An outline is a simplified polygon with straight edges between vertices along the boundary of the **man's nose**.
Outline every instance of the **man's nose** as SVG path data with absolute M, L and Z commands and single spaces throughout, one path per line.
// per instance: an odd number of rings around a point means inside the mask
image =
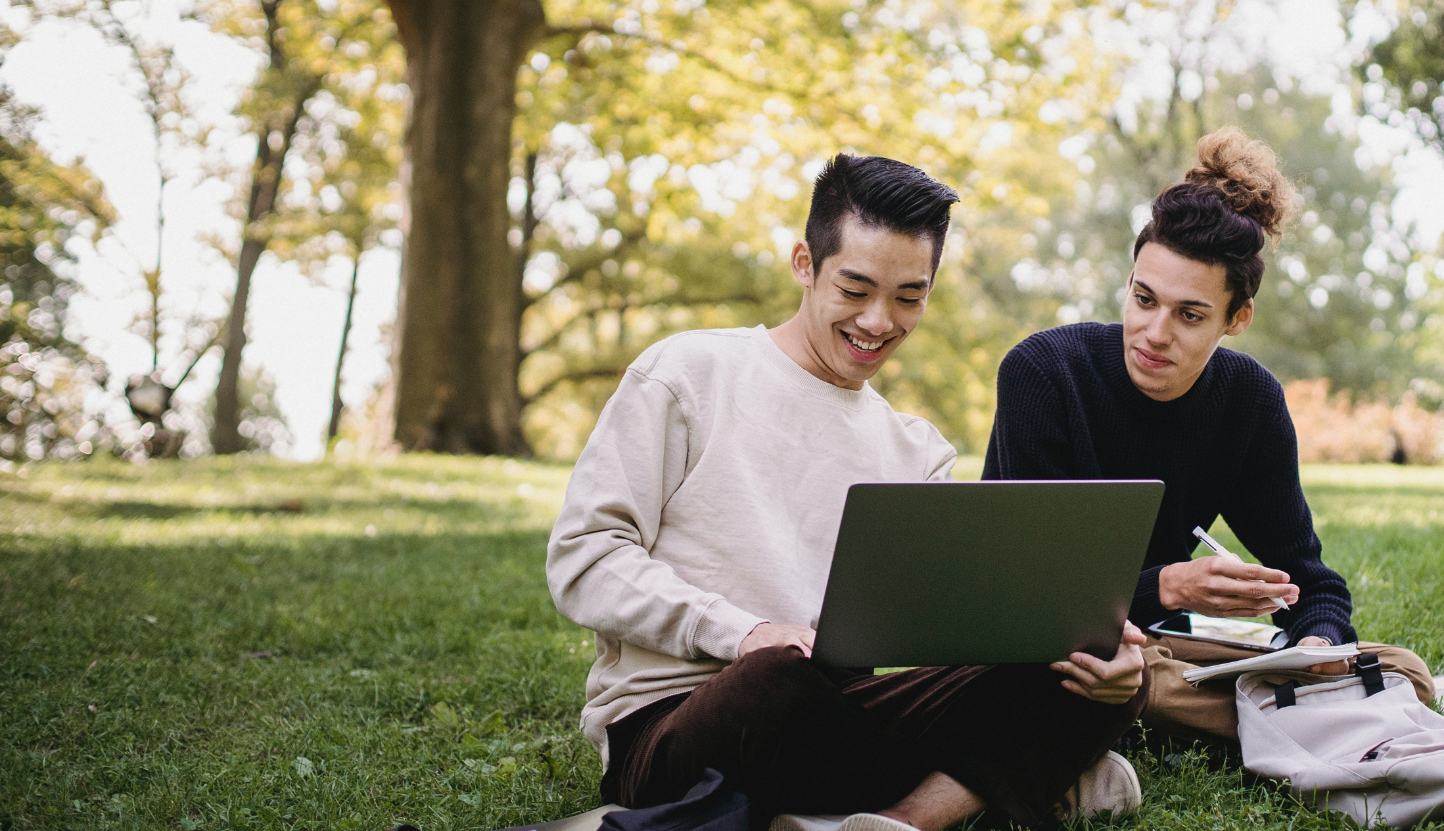
M 882 335 L 891 331 L 892 325 L 890 310 L 885 302 L 875 302 L 868 305 L 855 319 L 855 324 L 867 334 Z
M 1171 328 L 1168 315 L 1162 310 L 1157 310 L 1145 329 L 1145 333 L 1150 342 L 1157 344 L 1165 344 L 1171 341 Z

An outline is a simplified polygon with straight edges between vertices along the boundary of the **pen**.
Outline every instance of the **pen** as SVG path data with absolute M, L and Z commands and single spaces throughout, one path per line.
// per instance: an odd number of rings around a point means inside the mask
M 1235 561 L 1242 562 L 1241 558 L 1221 545 L 1200 527 L 1195 527 L 1192 533 L 1217 555 L 1229 558 Z M 1288 605 L 1279 596 L 1270 598 L 1279 609 L 1289 609 Z

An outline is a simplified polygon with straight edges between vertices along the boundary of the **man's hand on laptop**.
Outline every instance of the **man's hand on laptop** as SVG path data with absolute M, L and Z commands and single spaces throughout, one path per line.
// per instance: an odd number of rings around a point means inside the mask
M 1142 631 L 1129 621 L 1125 621 L 1119 648 L 1113 659 L 1106 661 L 1082 652 L 1071 653 L 1068 661 L 1052 663 L 1051 668 L 1070 676 L 1061 683 L 1071 692 L 1100 703 L 1116 705 L 1125 703 L 1135 695 L 1142 685 L 1145 663 L 1140 646 L 1146 641 Z
M 1238 561 L 1219 556 L 1205 556 L 1167 566 L 1159 572 L 1159 601 L 1167 609 L 1183 609 L 1213 617 L 1255 617 L 1279 611 L 1271 598 L 1279 597 L 1291 606 L 1299 599 L 1299 588 L 1289 583 L 1288 573 L 1257 564 Z
M 805 657 L 810 657 L 816 633 L 812 628 L 798 625 L 774 624 L 767 621 L 756 626 L 741 642 L 738 652 L 739 657 L 757 649 L 769 647 L 795 647 L 801 650 Z

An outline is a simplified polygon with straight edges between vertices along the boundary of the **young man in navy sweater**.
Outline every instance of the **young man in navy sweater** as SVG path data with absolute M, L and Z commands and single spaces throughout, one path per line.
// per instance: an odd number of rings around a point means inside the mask
M 1292 206 L 1294 189 L 1278 170 L 1271 149 L 1227 127 L 1199 141 L 1199 165 L 1154 200 L 1152 219 L 1137 237 L 1122 325 L 1080 324 L 1039 332 L 1012 349 L 999 368 L 997 411 L 983 471 L 984 479 L 1162 479 L 1167 486 L 1128 618 L 1144 628 L 1186 610 L 1217 617 L 1252 617 L 1270 613 L 1294 644 L 1337 644 L 1356 641 L 1346 581 L 1321 560 L 1321 548 L 1299 480 L 1296 436 L 1279 383 L 1266 369 L 1244 354 L 1218 348 L 1223 336 L 1241 334 L 1252 323 L 1253 303 L 1265 267 L 1259 253 L 1267 236 L 1275 239 Z M 1245 651 L 1169 637 L 1151 640 L 1144 652 L 1153 678 L 1143 724 L 1183 737 L 1238 739 L 1232 680 L 1204 682 L 1195 688 L 1180 677 L 1185 669 L 1249 656 Z M 1194 527 L 1208 528 L 1220 515 L 1261 565 L 1212 556 L 1192 559 Z M 1435 693 L 1427 665 L 1406 648 L 1360 643 L 1360 650 L 1378 652 L 1385 669 L 1407 674 L 1425 702 Z M 1324 675 L 1348 672 L 1346 661 L 1310 667 Z M 1290 608 L 1279 611 L 1273 598 L 1284 600 Z

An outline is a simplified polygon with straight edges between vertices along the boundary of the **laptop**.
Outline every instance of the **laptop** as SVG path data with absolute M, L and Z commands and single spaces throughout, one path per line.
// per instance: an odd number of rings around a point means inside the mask
M 1080 650 L 1109 660 L 1115 655 L 1165 488 L 1161 481 L 1014 481 L 855 485 L 848 492 L 816 634 L 813 659 L 834 667 L 888 667 L 1053 662 Z

